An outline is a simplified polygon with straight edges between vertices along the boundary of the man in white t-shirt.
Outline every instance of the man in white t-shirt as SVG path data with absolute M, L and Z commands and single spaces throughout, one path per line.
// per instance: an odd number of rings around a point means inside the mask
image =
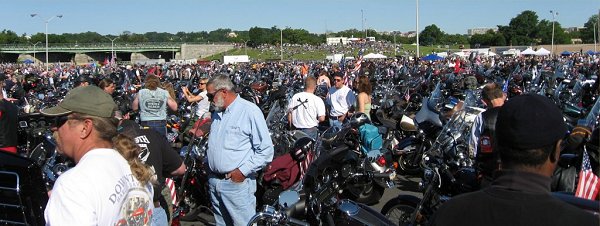
M 351 89 L 347 87 L 344 83 L 343 74 L 336 72 L 333 77 L 334 77 L 334 86 L 330 88 L 329 93 L 327 100 L 328 103 L 331 107 L 329 115 L 330 126 L 335 127 L 341 128 L 343 122 L 346 118 L 347 114 L 350 110 L 353 110 L 353 106 L 356 101 L 355 95 Z
M 316 87 L 316 78 L 310 76 L 305 79 L 305 91 L 294 95 L 288 107 L 288 122 L 296 128 L 304 132 L 312 138 L 316 139 L 318 130 L 317 129 L 319 122 L 324 122 L 326 112 L 323 100 L 314 94 Z
M 53 187 L 44 213 L 46 225 L 150 225 L 154 208 L 152 183 L 154 172 L 138 158 L 139 148 L 131 138 L 123 135 L 117 135 L 117 121 L 114 117 L 113 109 L 117 107 L 111 96 L 96 86 L 86 86 L 73 89 L 65 96 L 64 100 L 54 107 L 44 109 L 40 112 L 46 116 L 55 117 L 55 122 L 52 127 L 57 145 L 57 150 L 62 154 L 74 160 L 77 165 L 60 175 Z

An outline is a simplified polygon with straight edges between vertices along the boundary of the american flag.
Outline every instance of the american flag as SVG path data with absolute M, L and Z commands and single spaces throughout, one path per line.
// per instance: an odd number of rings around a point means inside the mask
M 176 189 L 175 184 L 173 180 L 169 178 L 165 178 L 165 183 L 166 185 L 169 189 L 172 200 L 172 204 L 176 206 L 178 205 L 178 202 L 176 193 Z M 160 192 L 159 190 L 158 192 Z
M 408 91 L 410 91 L 407 87 L 404 97 L 407 102 L 410 100 L 410 92 Z
M 585 147 L 583 153 L 582 165 L 580 173 L 575 196 L 581 198 L 593 200 L 595 199 L 597 195 L 600 188 L 599 178 L 592 171 L 588 153 Z

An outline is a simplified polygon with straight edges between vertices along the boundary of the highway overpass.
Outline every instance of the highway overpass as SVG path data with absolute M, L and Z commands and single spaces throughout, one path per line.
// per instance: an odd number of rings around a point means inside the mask
M 73 61 L 77 64 L 85 64 L 94 61 L 103 61 L 111 58 L 111 52 L 114 52 L 118 60 L 123 61 L 132 61 L 132 62 L 149 59 L 164 59 L 168 61 L 172 59 L 198 59 L 227 51 L 234 48 L 233 44 L 227 43 L 216 43 L 212 44 L 202 43 L 115 43 L 114 46 L 110 43 L 88 43 L 84 44 L 49 44 L 48 49 L 48 60 L 50 63 L 57 62 L 69 62 Z M 0 45 L 0 62 L 16 62 L 28 59 L 38 63 L 43 63 L 46 59 L 46 46 L 42 43 L 35 46 L 31 44 L 25 45 Z

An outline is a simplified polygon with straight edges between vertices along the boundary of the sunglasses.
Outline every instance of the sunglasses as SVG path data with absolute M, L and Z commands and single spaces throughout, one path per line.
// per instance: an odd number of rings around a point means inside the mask
M 334 81 L 338 82 L 342 81 L 342 79 L 334 79 Z
M 208 93 L 206 94 L 209 101 L 210 102 L 212 102 L 214 98 L 214 97 L 216 94 L 217 93 L 220 91 L 224 91 L 226 89 L 220 89 L 218 90 L 213 93 Z
M 199 83 L 199 85 L 206 85 L 208 83 Z
M 70 113 L 69 115 L 59 116 L 60 117 L 55 117 L 53 122 L 52 123 L 52 127 L 59 128 L 63 126 L 67 121 L 72 120 L 84 120 L 81 118 L 69 117 Z

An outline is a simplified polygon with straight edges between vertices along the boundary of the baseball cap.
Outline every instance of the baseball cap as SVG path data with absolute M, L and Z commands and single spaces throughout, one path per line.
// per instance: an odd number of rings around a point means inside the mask
M 41 114 L 49 116 L 59 116 L 75 112 L 104 118 L 113 117 L 114 111 L 117 107 L 111 96 L 96 86 L 87 86 L 83 87 L 78 87 L 68 92 L 64 99 L 57 106 L 41 110 Z
M 496 134 L 497 144 L 504 147 L 519 149 L 532 149 L 544 147 L 552 144 L 565 136 L 567 132 L 567 128 L 561 111 L 549 98 L 536 94 L 524 94 L 512 98 L 501 107 L 497 117 L 496 126 Z

